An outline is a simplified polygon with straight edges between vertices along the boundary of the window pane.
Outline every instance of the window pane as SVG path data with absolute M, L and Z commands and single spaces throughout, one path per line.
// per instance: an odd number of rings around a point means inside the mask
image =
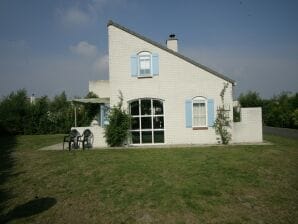
M 142 134 L 142 143 L 152 143 L 152 132 L 150 131 L 143 131 Z
M 141 100 L 141 114 L 144 115 L 151 115 L 151 100 Z
M 140 129 L 140 126 L 139 117 L 133 117 L 131 121 L 131 128 L 132 130 L 136 130 Z
M 200 121 L 200 126 L 205 126 L 206 124 L 206 117 L 202 117 Z
M 139 101 L 137 100 L 138 101 L 134 101 L 130 103 L 130 114 L 133 115 L 139 115 Z
M 140 69 L 140 75 L 146 75 L 150 74 L 150 69 Z
M 152 124 L 151 121 L 152 123 L 152 118 L 150 117 L 142 117 L 141 119 L 142 129 L 151 129 L 152 128 Z
M 140 132 L 131 132 L 132 143 L 135 144 L 139 144 L 140 142 Z
M 154 143 L 164 143 L 164 131 L 154 131 Z
M 195 101 L 193 104 L 193 125 L 196 126 L 205 126 L 206 124 L 206 105 L 204 101 Z
M 199 104 L 197 103 L 193 103 L 193 126 L 199 126 L 199 118 L 198 120 L 199 112 Z
M 150 58 L 140 58 L 140 68 L 143 69 L 150 69 Z
M 199 118 L 199 125 L 201 126 L 205 126 L 206 124 L 206 104 L 204 103 L 200 103 L 200 107 L 199 116 L 200 120 Z
M 163 104 L 162 102 L 157 100 L 153 100 L 153 111 L 155 115 L 159 115 L 163 114 Z
M 164 127 L 164 118 L 162 117 L 154 117 L 153 119 L 154 129 L 163 129 Z
M 132 116 L 131 121 L 131 140 L 132 144 L 139 144 L 143 143 L 145 144 L 160 143 L 164 143 L 164 130 L 163 102 L 158 100 L 152 99 L 142 99 L 140 100 L 135 100 L 130 103 L 130 111 Z M 154 143 L 153 141 L 154 138 Z
M 140 75 L 144 75 L 152 73 L 151 72 L 151 56 L 149 55 L 140 55 L 139 60 L 140 71 Z
M 199 113 L 202 114 L 200 115 L 205 114 L 205 104 L 203 103 L 199 103 Z

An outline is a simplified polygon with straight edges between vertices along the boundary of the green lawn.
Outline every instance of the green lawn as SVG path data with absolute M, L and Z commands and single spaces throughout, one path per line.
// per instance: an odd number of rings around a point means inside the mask
M 2 222 L 17 223 L 197 223 L 298 223 L 298 141 L 266 135 L 266 140 L 271 141 L 275 145 L 210 147 L 195 148 L 147 149 L 120 149 L 77 151 L 72 152 L 64 151 L 37 151 L 38 148 L 62 141 L 61 135 L 49 136 L 21 136 L 14 138 L 1 138 L 0 172 L 0 213 Z

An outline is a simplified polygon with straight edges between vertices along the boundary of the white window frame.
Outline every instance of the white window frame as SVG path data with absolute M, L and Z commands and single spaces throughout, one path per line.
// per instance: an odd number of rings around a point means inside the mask
M 197 96 L 199 97 L 194 97 L 192 100 L 192 127 L 195 128 L 208 127 L 208 106 L 207 99 L 205 97 Z M 197 126 L 194 125 L 194 103 L 198 103 L 196 102 L 199 101 L 204 102 L 205 106 L 205 112 L 206 118 L 205 125 L 201 125 Z
M 143 51 L 139 53 L 138 56 L 138 77 L 151 77 L 153 76 L 152 67 L 152 54 L 150 52 L 146 51 Z M 146 74 L 140 74 L 141 66 L 141 60 L 140 60 L 142 56 L 149 56 L 150 58 L 150 73 Z
M 128 102 L 130 115 L 131 114 L 130 109 L 130 104 L 133 102 L 138 101 L 139 107 L 139 114 L 137 115 L 131 115 L 132 118 L 139 118 L 139 129 L 134 130 L 130 130 L 131 134 L 133 132 L 139 132 L 140 139 L 140 143 L 130 143 L 133 145 L 161 145 L 165 144 L 165 120 L 164 101 L 160 99 L 154 98 L 140 98 L 138 99 L 132 100 Z M 141 100 L 150 100 L 151 102 L 151 114 L 149 115 L 142 115 L 141 112 Z M 163 113 L 157 115 L 153 113 L 153 101 L 155 100 L 159 101 L 162 103 L 163 109 Z M 143 143 L 142 140 L 142 132 L 144 131 L 151 131 L 152 135 L 152 142 L 150 143 Z M 154 136 L 154 131 L 163 131 L 164 133 L 164 142 L 155 143 Z M 154 128 L 154 118 L 157 117 L 163 117 L 164 121 L 164 127 L 162 128 Z M 142 129 L 142 118 L 144 118 L 145 117 L 150 117 L 151 119 L 151 128 L 147 129 Z

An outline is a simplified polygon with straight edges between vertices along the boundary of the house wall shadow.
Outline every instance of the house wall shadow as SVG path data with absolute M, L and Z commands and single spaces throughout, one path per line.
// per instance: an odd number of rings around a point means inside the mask
M 22 175 L 23 172 L 16 173 L 14 170 L 14 165 L 15 167 L 16 160 L 13 155 L 16 148 L 17 144 L 16 136 L 1 133 L 1 127 L 0 130 L 0 223 L 6 223 L 16 219 L 28 217 L 46 211 L 57 203 L 56 199 L 50 197 L 36 198 L 25 203 L 17 206 L 6 214 L 4 214 L 5 205 L 8 200 L 13 197 L 11 190 L 4 186 L 7 181 L 11 178 L 18 175 Z
M 29 217 L 36 214 L 41 213 L 47 210 L 53 206 L 57 203 L 56 199 L 51 197 L 43 197 L 45 198 L 40 198 L 31 200 L 24 204 L 17 206 L 12 210 L 9 212 L 4 216 L 2 216 L 2 220 L 0 219 L 1 224 L 2 223 L 7 223 L 15 219 Z

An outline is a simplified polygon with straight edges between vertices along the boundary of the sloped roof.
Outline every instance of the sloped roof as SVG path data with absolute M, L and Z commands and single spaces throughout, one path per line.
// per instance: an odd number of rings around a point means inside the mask
M 200 68 L 211 73 L 216 76 L 225 80 L 233 84 L 234 85 L 236 85 L 236 82 L 233 80 L 222 74 L 217 72 L 210 68 L 197 62 L 192 59 L 185 56 L 177 52 L 170 49 L 165 46 L 146 37 L 127 28 L 121 25 L 110 20 L 107 25 L 108 26 L 112 25 L 126 32 L 143 40 L 149 43 L 178 57 Z

